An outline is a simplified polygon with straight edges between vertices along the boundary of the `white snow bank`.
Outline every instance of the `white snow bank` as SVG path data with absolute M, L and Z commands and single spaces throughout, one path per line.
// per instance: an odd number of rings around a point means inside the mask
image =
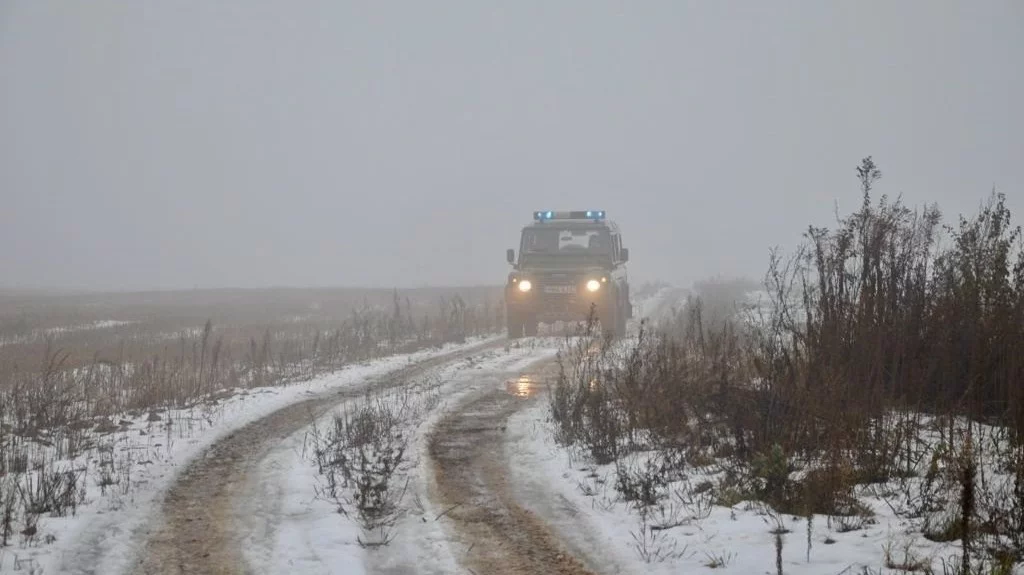
M 786 575 L 813 575 L 861 572 L 863 567 L 887 573 L 883 551 L 888 547 L 895 561 L 903 561 L 905 553 L 916 559 L 935 560 L 959 555 L 958 545 L 933 543 L 910 531 L 908 521 L 895 515 L 881 500 L 866 499 L 876 515 L 860 528 L 848 532 L 825 516 L 815 516 L 810 534 L 811 548 L 807 548 L 808 526 L 805 518 L 776 514 L 763 505 L 747 501 L 729 508 L 714 505 L 694 493 L 694 487 L 705 479 L 697 475 L 669 484 L 662 510 L 653 510 L 646 528 L 635 508 L 624 502 L 615 489 L 615 465 L 595 466 L 555 444 L 548 427 L 546 407 L 542 402 L 513 416 L 509 421 L 510 467 L 513 473 L 512 485 L 518 486 L 521 502 L 551 523 L 570 544 L 599 553 L 599 558 L 611 567 L 608 572 L 639 573 L 673 573 L 702 571 L 721 561 L 715 573 L 775 573 L 776 538 L 772 531 L 780 526 L 789 531 L 782 535 L 782 564 Z M 650 525 L 681 523 L 669 529 L 650 531 Z

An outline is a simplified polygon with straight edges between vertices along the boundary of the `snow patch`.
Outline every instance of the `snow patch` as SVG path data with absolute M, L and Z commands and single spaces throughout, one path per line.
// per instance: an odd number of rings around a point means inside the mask
M 40 520 L 37 534 L 32 539 L 0 551 L 0 573 L 32 568 L 38 573 L 118 573 L 131 566 L 144 539 L 151 519 L 158 515 L 164 493 L 190 461 L 222 437 L 243 426 L 295 402 L 334 390 L 357 385 L 369 378 L 378 377 L 413 363 L 496 340 L 488 338 L 349 366 L 336 372 L 307 381 L 279 387 L 230 390 L 193 407 L 152 414 L 115 418 L 117 430 L 99 437 L 100 447 L 70 461 L 59 462 L 62 469 L 85 470 L 86 497 L 74 516 L 61 518 L 44 516 Z M 102 470 L 99 459 L 108 452 L 116 483 L 100 489 Z

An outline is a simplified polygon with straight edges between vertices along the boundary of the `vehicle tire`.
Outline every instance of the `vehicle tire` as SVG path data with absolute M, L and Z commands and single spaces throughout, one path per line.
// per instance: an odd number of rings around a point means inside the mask
M 536 336 L 538 333 L 538 321 L 534 318 L 528 318 L 524 320 L 524 328 L 523 326 L 524 335 L 528 337 Z
M 515 339 L 523 337 L 524 329 L 524 323 L 516 316 L 509 314 L 507 317 L 507 331 L 509 339 Z
M 626 325 L 627 323 L 627 318 L 629 315 L 626 310 L 621 310 L 617 313 L 616 330 L 616 336 L 621 337 L 625 336 L 627 329 Z
M 621 335 L 621 331 L 619 328 L 621 314 L 617 308 L 609 306 L 599 318 L 603 336 L 608 337 L 617 337 Z

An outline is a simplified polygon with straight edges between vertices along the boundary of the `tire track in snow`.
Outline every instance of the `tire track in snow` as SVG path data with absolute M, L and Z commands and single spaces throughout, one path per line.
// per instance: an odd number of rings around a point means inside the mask
M 249 529 L 244 547 L 246 557 L 254 573 L 373 573 L 385 575 L 430 573 L 436 575 L 461 572 L 447 542 L 447 532 L 433 518 L 442 511 L 429 503 L 428 466 L 418 464 L 429 459 L 424 435 L 444 414 L 449 404 L 458 405 L 460 398 L 478 394 L 480 389 L 501 388 L 512 374 L 517 374 L 543 357 L 552 357 L 557 347 L 549 340 L 536 340 L 525 346 L 516 344 L 503 351 L 495 349 L 430 371 L 430 379 L 438 378 L 432 392 L 443 398 L 423 419 L 403 422 L 403 434 L 409 441 L 407 452 L 411 466 L 400 473 L 397 482 L 404 483 L 401 516 L 393 531 L 397 536 L 387 547 L 366 550 L 357 544 L 357 537 L 362 530 L 356 517 L 341 517 L 328 502 L 314 500 L 312 487 L 322 480 L 315 467 L 303 455 L 307 439 L 304 429 L 275 446 L 248 477 L 249 483 L 244 497 L 249 503 L 246 516 L 237 518 L 238 524 Z M 330 414 L 321 421 L 329 426 Z M 424 398 L 408 399 L 416 404 Z
M 434 465 L 437 495 L 463 544 L 468 548 L 464 561 L 473 573 L 493 575 L 520 575 L 540 573 L 556 573 L 562 575 L 591 575 L 596 572 L 585 558 L 579 558 L 569 551 L 544 521 L 515 501 L 507 481 L 504 434 L 508 418 L 525 404 L 524 398 L 499 388 L 466 402 L 440 422 L 432 433 L 429 442 L 429 452 Z M 536 375 L 515 390 L 530 397 L 536 393 L 541 378 L 550 377 L 552 363 L 547 363 L 543 375 Z
M 556 377 L 556 366 L 553 361 L 541 364 L 509 389 L 497 389 L 462 404 L 440 422 L 432 432 L 429 441 L 429 453 L 434 466 L 436 494 L 467 551 L 462 559 L 469 570 L 475 574 L 518 575 L 538 573 L 553 573 L 561 575 L 590 575 L 618 567 L 607 562 L 600 550 L 575 548 L 559 535 L 553 525 L 517 501 L 515 486 L 509 484 L 507 425 L 509 418 L 537 398 L 538 392 Z M 663 317 L 684 294 L 683 290 L 669 289 L 649 303 L 649 309 L 642 310 L 642 318 L 654 320 Z M 635 331 L 638 318 L 631 323 Z
M 168 492 L 162 507 L 162 520 L 151 533 L 133 572 L 137 574 L 226 574 L 247 572 L 242 551 L 243 538 L 234 522 L 246 504 L 243 496 L 248 476 L 259 462 L 274 446 L 291 436 L 340 403 L 361 396 L 371 389 L 380 390 L 396 386 L 426 371 L 505 344 L 503 339 L 425 360 L 372 381 L 365 385 L 334 392 L 290 405 L 239 429 L 217 442 L 190 464 Z

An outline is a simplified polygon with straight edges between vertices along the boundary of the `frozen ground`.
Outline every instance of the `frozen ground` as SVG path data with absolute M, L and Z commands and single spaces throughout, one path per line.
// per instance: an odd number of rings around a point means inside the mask
M 462 573 L 476 542 L 465 534 L 462 503 L 454 508 L 438 493 L 453 486 L 438 486 L 436 463 L 430 461 L 429 438 L 445 417 L 455 412 L 486 422 L 488 413 L 468 411 L 482 399 L 527 395 L 520 376 L 535 374 L 545 360 L 553 358 L 565 338 L 540 337 L 525 339 L 430 369 L 402 400 L 422 403 L 402 425 L 410 453 L 397 478 L 402 482 L 401 509 L 389 545 L 376 548 L 359 545 L 370 537 L 353 516 L 338 513 L 338 503 L 319 496 L 324 480 L 310 458 L 311 426 L 283 437 L 258 461 L 238 462 L 246 467 L 231 510 L 236 536 L 226 544 L 240 547 L 248 571 L 259 573 Z M 192 409 L 126 419 L 101 439 L 106 447 L 92 452 L 92 457 L 109 455 L 110 462 L 67 461 L 67 469 L 88 469 L 85 497 L 73 518 L 43 518 L 38 533 L 7 549 L 0 559 L 0 572 L 73 573 L 119 573 L 131 571 L 145 548 L 168 491 L 186 465 L 227 435 L 282 408 L 335 389 L 342 390 L 460 347 L 451 346 L 446 349 L 390 358 L 287 387 L 237 391 Z M 516 512 L 526 508 L 554 527 L 567 552 L 586 559 L 588 572 L 647 572 L 651 566 L 638 560 L 630 542 L 638 518 L 623 506 L 608 504 L 599 514 L 591 500 L 577 493 L 575 473 L 551 443 L 543 423 L 545 402 L 537 396 L 518 405 L 503 402 L 508 428 L 502 422 L 494 454 L 484 464 L 508 466 L 488 472 L 502 480 L 501 497 L 511 493 L 514 498 L 501 504 Z M 763 518 L 752 511 L 738 522 L 730 518 L 708 538 L 730 543 L 731 534 L 749 539 L 766 540 Z M 680 291 L 666 289 L 637 304 L 637 317 L 661 316 L 682 296 Z M 693 553 L 659 567 L 701 564 Z M 351 398 L 337 408 L 344 410 L 366 399 Z M 331 414 L 318 418 L 317 428 L 328 426 Z M 374 400 L 397 401 L 399 396 L 384 394 Z M 799 554 L 794 544 L 786 553 Z
M 237 570 L 256 573 L 367 573 L 395 575 L 469 573 L 533 573 L 539 564 L 561 573 L 662 573 L 701 572 L 806 575 L 850 575 L 912 572 L 899 566 L 926 565 L 937 572 L 962 553 L 958 543 L 936 543 L 923 538 L 920 522 L 901 512 L 895 485 L 858 488 L 857 497 L 871 512 L 847 519 L 817 515 L 810 518 L 779 514 L 759 502 L 742 501 L 728 507 L 714 504 L 711 486 L 720 479 L 713 467 L 690 469 L 661 488 L 661 501 L 642 512 L 615 490 L 616 464 L 596 465 L 576 451 L 554 444 L 543 379 L 565 338 L 550 336 L 524 339 L 447 359 L 394 388 L 382 388 L 369 397 L 349 396 L 328 414 L 310 418 L 308 426 L 273 439 L 273 446 L 258 459 L 237 462 L 244 480 L 232 497 L 229 544 L 241 550 Z M 23 536 L 0 554 L 0 572 L 67 573 L 121 573 L 133 570 L 170 488 L 186 465 L 233 431 L 287 406 L 337 390 L 345 390 L 411 365 L 488 342 L 480 339 L 465 345 L 378 360 L 304 383 L 229 393 L 191 409 L 118 420 L 115 431 L 96 436 L 100 447 L 73 461 L 62 462 L 63 469 L 87 473 L 84 497 L 73 518 L 43 518 L 38 533 Z M 348 494 L 340 498 L 348 514 L 339 513 L 339 502 L 323 496 L 324 480 L 310 454 L 319 429 L 329 428 L 334 414 L 355 408 L 368 400 L 406 405 L 406 418 L 398 424 L 408 450 L 393 483 L 401 486 L 398 511 L 385 546 L 364 545 L 381 537 L 360 525 Z M 636 304 L 636 316 L 656 319 L 681 302 L 682 290 L 665 289 Z M 638 468 L 653 454 L 635 453 L 618 464 Z
M 199 453 L 233 430 L 285 406 L 318 394 L 355 385 L 422 360 L 481 344 L 485 340 L 475 340 L 462 345 L 392 357 L 350 367 L 310 381 L 281 387 L 237 391 L 189 409 L 142 416 L 119 419 L 116 431 L 96 436 L 100 447 L 74 460 L 59 462 L 58 468 L 85 474 L 83 498 L 74 516 L 61 518 L 45 516 L 40 519 L 37 532 L 30 537 L 23 535 L 10 547 L 0 550 L 0 572 L 69 573 L 116 573 L 124 570 L 135 555 L 147 521 L 157 512 L 164 493 L 183 467 Z M 44 447 L 36 455 L 41 460 L 47 460 Z
M 281 443 L 260 465 L 254 480 L 255 495 L 248 500 L 259 503 L 249 520 L 251 526 L 244 547 L 249 566 L 255 573 L 460 573 L 456 556 L 461 550 L 450 546 L 450 535 L 443 526 L 444 511 L 431 502 L 432 473 L 429 466 L 426 441 L 427 433 L 448 410 L 468 395 L 496 388 L 504 389 L 510 378 L 532 364 L 554 356 L 559 342 L 554 338 L 535 338 L 520 346 L 486 352 L 468 360 L 444 367 L 433 374 L 437 384 L 424 390 L 424 394 L 438 394 L 442 402 L 423 416 L 407 422 L 404 431 L 410 439 L 411 462 L 398 479 L 407 485 L 402 501 L 405 511 L 394 530 L 394 539 L 386 548 L 368 549 L 359 545 L 358 538 L 367 539 L 355 519 L 338 514 L 334 503 L 313 496 L 322 481 L 308 455 L 308 430 L 297 433 Z M 322 426 L 329 425 L 332 413 L 318 423 Z
M 46 338 L 55 338 L 72 333 L 84 331 L 107 329 L 117 327 L 135 324 L 135 321 L 108 320 L 99 320 L 85 324 L 80 324 L 36 330 L 28 334 L 20 336 L 16 336 L 0 337 L 0 346 L 27 343 Z
M 941 559 L 959 555 L 959 545 L 934 543 L 924 539 L 907 520 L 898 516 L 879 498 L 864 497 L 875 514 L 861 528 L 850 530 L 825 516 L 814 516 L 808 550 L 808 526 L 805 518 L 777 514 L 758 502 L 741 502 L 731 507 L 713 506 L 709 494 L 696 493 L 696 485 L 714 478 L 693 474 L 668 486 L 662 508 L 653 510 L 647 521 L 648 530 L 636 508 L 623 500 L 615 490 L 615 464 L 596 466 L 555 444 L 547 423 L 547 405 L 537 404 L 513 416 L 509 422 L 509 468 L 515 476 L 511 484 L 519 486 L 520 499 L 531 503 L 530 509 L 546 518 L 566 540 L 583 547 L 599 546 L 627 573 L 670 573 L 710 571 L 710 564 L 725 573 L 776 573 L 776 532 L 781 526 L 783 572 L 791 575 L 858 574 L 867 566 L 874 573 L 889 573 L 884 557 L 887 547 L 897 563 L 907 558 L 941 563 Z M 666 529 L 651 532 L 649 526 L 679 524 Z M 590 540 L 581 539 L 580 534 L 590 534 Z
M 466 572 L 463 564 L 476 542 L 461 536 L 453 517 L 466 507 L 460 502 L 454 508 L 438 495 L 437 470 L 429 453 L 429 438 L 440 422 L 459 407 L 495 394 L 512 397 L 532 393 L 521 383 L 554 356 L 565 340 L 554 336 L 522 339 L 501 350 L 491 350 L 466 360 L 440 368 L 431 375 L 435 385 L 422 387 L 413 401 L 431 403 L 430 409 L 404 423 L 403 433 L 409 440 L 410 459 L 395 481 L 404 485 L 401 503 L 403 511 L 391 534 L 395 537 L 386 547 L 365 547 L 359 543 L 375 537 L 363 529 L 355 517 L 339 514 L 336 503 L 315 495 L 325 481 L 310 460 L 311 436 L 308 428 L 285 439 L 260 462 L 246 489 L 245 504 L 237 509 L 239 524 L 245 523 L 242 547 L 250 570 L 257 573 L 380 573 L 397 574 Z M 664 290 L 637 304 L 637 317 L 662 314 L 679 294 L 674 290 Z M 334 414 L 329 414 L 316 423 L 319 428 L 328 428 Z M 399 401 L 395 396 L 376 396 L 373 401 Z M 339 412 L 362 400 L 354 400 L 334 411 Z M 603 556 L 589 548 L 587 554 Z

